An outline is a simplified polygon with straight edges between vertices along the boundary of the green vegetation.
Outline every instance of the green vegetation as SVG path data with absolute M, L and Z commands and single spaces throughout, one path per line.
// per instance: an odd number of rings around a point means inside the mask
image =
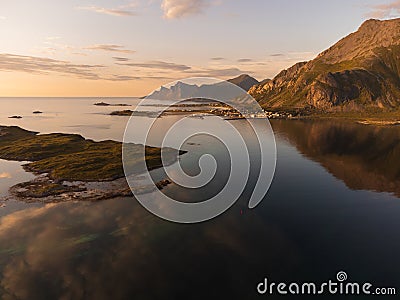
M 367 124 L 369 123 L 378 125 L 379 123 L 389 125 L 396 123 L 400 118 L 400 111 L 396 110 L 382 110 L 378 108 L 368 108 L 363 111 L 348 111 L 326 112 L 316 111 L 312 112 L 307 116 L 303 115 L 304 118 L 317 119 L 339 119 L 346 120 L 359 121 Z
M 59 181 L 63 180 L 72 181 L 107 181 L 124 177 L 122 161 L 122 143 L 113 141 L 109 141 L 95 142 L 91 140 L 87 140 L 79 135 L 58 133 L 39 135 L 33 132 L 27 131 L 17 127 L 4 127 L 0 126 L 0 159 L 23 161 L 32 161 L 23 167 L 27 170 L 39 174 L 48 173 L 50 178 Z M 141 154 L 143 150 L 144 145 L 130 144 L 125 146 L 124 150 L 127 156 L 131 169 L 138 173 L 142 172 L 143 159 Z M 147 168 L 152 169 L 162 166 L 161 159 L 161 149 L 153 147 L 145 147 Z M 165 149 L 164 151 L 174 160 L 178 154 L 184 153 L 173 149 Z M 43 188 L 57 192 L 57 187 L 49 185 Z

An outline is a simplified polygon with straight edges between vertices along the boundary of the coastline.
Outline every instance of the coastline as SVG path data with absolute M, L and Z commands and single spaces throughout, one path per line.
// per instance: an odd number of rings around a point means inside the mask
M 395 126 L 400 125 L 400 111 L 394 110 L 380 111 L 382 110 L 360 111 L 339 112 L 335 111 L 331 112 L 326 112 L 307 109 L 275 108 L 264 108 L 264 110 L 280 115 L 278 117 L 274 117 L 269 119 L 301 120 L 333 120 L 351 122 L 357 123 L 363 125 L 388 126 Z M 291 115 L 293 117 L 286 117 Z
M 35 132 L 28 131 L 16 126 L 0 126 L 0 158 L 11 161 L 30 161 L 22 166 L 25 171 L 33 173 L 36 177 L 32 180 L 11 186 L 9 190 L 10 196 L 6 197 L 30 203 L 35 202 L 43 202 L 47 203 L 71 201 L 95 201 L 119 197 L 131 196 L 132 192 L 126 181 L 122 163 L 122 143 L 113 141 L 106 141 L 96 142 L 86 139 L 79 135 L 58 133 L 39 135 Z M 151 147 L 135 144 L 125 144 L 131 166 L 134 172 L 128 176 L 138 176 L 144 171 L 139 167 L 143 162 L 144 158 L 140 156 L 145 146 L 147 170 L 152 170 L 162 167 L 161 156 L 161 148 Z M 168 178 L 164 178 L 151 186 L 138 186 L 134 193 L 147 193 L 157 189 L 161 189 L 172 182 Z M 179 156 L 187 152 L 169 148 L 163 148 L 169 165 L 176 162 Z
M 228 121 L 230 120 L 251 119 L 268 119 L 303 120 L 310 119 L 314 120 L 323 119 L 332 119 L 355 122 L 364 125 L 389 126 L 393 126 L 400 125 L 400 111 L 394 110 L 385 110 L 371 109 L 363 111 L 323 111 L 310 108 L 295 108 L 285 107 L 281 108 L 269 107 L 264 107 L 262 112 L 248 112 L 244 115 L 227 105 L 216 102 L 217 103 L 186 104 L 188 103 L 173 105 L 159 115 L 158 118 L 165 116 L 186 115 L 190 117 L 203 118 L 208 115 L 212 115 L 221 117 Z M 152 111 L 118 110 L 108 114 L 112 116 L 136 116 L 157 117 L 157 113 Z M 152 105 L 156 107 L 161 105 Z

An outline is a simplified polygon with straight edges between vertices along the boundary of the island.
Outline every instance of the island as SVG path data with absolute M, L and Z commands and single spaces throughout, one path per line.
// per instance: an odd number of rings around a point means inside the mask
M 112 104 L 104 102 L 98 102 L 93 104 L 96 106 L 117 106 L 124 107 L 131 106 L 131 105 L 124 103 Z
M 300 118 L 301 116 L 299 111 L 292 110 L 288 112 L 282 111 L 273 111 L 261 110 L 255 111 L 243 109 L 242 113 L 233 107 L 225 103 L 214 100 L 207 100 L 210 102 L 204 102 L 208 99 L 189 98 L 181 103 L 172 105 L 158 104 L 150 104 L 145 106 L 164 107 L 166 108 L 162 112 L 146 111 L 121 110 L 111 112 L 110 115 L 115 116 L 134 116 L 154 118 L 160 118 L 166 116 L 170 116 L 181 115 L 198 118 L 203 118 L 207 116 L 217 116 L 226 120 L 249 119 L 265 118 L 274 119 L 291 119 Z M 195 100 L 203 102 L 202 103 L 190 103 Z
M 154 118 L 158 116 L 157 112 L 149 111 L 140 111 L 126 110 L 123 110 L 119 111 L 114 111 L 109 114 L 112 116 L 130 116 L 147 117 Z
M 98 200 L 131 195 L 131 191 L 126 182 L 122 161 L 122 143 L 110 140 L 97 142 L 88 139 L 76 134 L 69 134 L 55 133 L 42 135 L 35 132 L 28 131 L 16 126 L 0 126 L 0 159 L 28 162 L 23 165 L 24 169 L 37 175 L 37 177 L 31 181 L 18 184 L 10 189 L 12 195 L 27 202 L 41 201 L 46 202 L 57 202 L 71 200 Z M 148 170 L 162 167 L 161 154 L 161 148 L 145 146 L 138 144 L 124 144 L 124 150 L 128 158 L 129 169 L 135 171 L 127 176 L 135 176 L 145 171 L 140 167 L 144 161 L 141 155 L 144 146 L 146 164 Z M 164 147 L 163 152 L 169 163 L 175 162 L 179 156 L 186 152 Z M 164 179 L 156 184 L 157 188 L 162 188 L 170 183 L 168 179 Z M 138 187 L 139 192 L 148 192 L 155 187 Z

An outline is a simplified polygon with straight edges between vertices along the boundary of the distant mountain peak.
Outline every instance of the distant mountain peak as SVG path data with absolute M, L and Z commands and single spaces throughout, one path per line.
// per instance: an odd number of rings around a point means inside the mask
M 246 91 L 247 91 L 253 86 L 257 84 L 259 84 L 258 80 L 252 77 L 247 74 L 242 74 L 234 78 L 228 80 L 228 82 L 232 83 L 240 87 Z
M 173 100 L 195 98 L 202 97 L 206 97 L 215 94 L 220 94 L 221 99 L 237 96 L 240 91 L 239 89 L 235 89 L 229 88 L 227 83 L 223 81 L 213 84 L 204 84 L 199 86 L 195 84 L 188 84 L 178 80 L 175 84 L 167 88 L 163 86 L 159 90 L 154 92 L 146 98 L 162 100 Z M 227 81 L 241 88 L 247 92 L 252 86 L 259 83 L 256 79 L 246 74 L 243 74 L 239 76 L 228 80 Z

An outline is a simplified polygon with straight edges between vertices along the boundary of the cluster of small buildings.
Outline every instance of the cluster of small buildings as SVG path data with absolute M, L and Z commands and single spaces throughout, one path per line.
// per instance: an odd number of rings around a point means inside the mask
M 186 112 L 193 112 L 192 117 L 203 117 L 209 114 L 214 115 L 220 116 L 229 119 L 239 119 L 243 118 L 250 119 L 264 118 L 273 119 L 290 119 L 295 118 L 292 113 L 284 112 L 279 112 L 263 111 L 259 112 L 245 111 L 242 113 L 237 110 L 232 108 L 227 109 L 223 109 L 219 108 L 212 108 L 205 110 L 200 111 L 192 110 L 186 110 Z

